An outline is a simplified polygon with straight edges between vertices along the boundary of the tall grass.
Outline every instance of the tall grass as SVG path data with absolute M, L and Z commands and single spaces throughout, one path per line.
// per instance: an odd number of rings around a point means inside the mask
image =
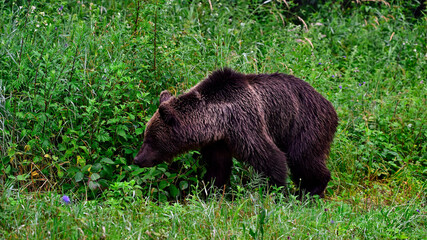
M 0 235 L 7 239 L 25 238 L 36 239 L 54 238 L 83 239 L 200 239 L 204 238 L 225 239 L 399 239 L 423 239 L 425 235 L 426 207 L 415 198 L 405 203 L 391 205 L 356 204 L 341 202 L 317 200 L 301 201 L 279 195 L 274 195 L 243 190 L 235 200 L 226 200 L 220 195 L 214 195 L 204 201 L 196 196 L 200 193 L 188 197 L 184 203 L 165 203 L 157 204 L 147 199 L 138 198 L 116 206 L 110 199 L 106 202 L 92 201 L 83 202 L 71 198 L 71 204 L 65 204 L 59 195 L 53 193 L 43 194 L 20 195 L 19 192 L 7 191 L 2 195 L 1 204 L 3 213 L 1 216 Z

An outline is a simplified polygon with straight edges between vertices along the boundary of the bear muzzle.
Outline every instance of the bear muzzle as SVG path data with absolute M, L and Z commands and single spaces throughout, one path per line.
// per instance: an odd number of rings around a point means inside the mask
M 138 153 L 135 157 L 133 162 L 134 164 L 139 166 L 140 167 L 152 167 L 162 162 L 163 162 L 162 155 L 148 144 L 143 144 L 143 145 Z

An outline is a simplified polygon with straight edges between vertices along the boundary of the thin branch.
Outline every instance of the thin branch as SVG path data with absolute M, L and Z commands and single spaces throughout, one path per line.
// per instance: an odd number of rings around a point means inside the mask
M 158 77 L 156 65 L 157 46 L 157 14 L 158 4 L 158 0 L 156 0 L 155 16 L 154 27 L 154 38 L 153 42 L 154 48 L 153 65 L 153 69 L 155 74 L 155 78 L 157 81 Z
M 136 34 L 136 33 L 138 25 L 139 15 L 140 5 L 140 1 L 138 1 L 137 4 L 137 12 L 134 25 L 135 27 L 133 33 L 134 37 Z
M 23 47 L 25 40 L 23 36 L 21 39 L 21 44 L 19 56 L 18 63 L 18 72 L 17 79 L 19 79 L 20 73 L 21 58 L 23 49 Z M 25 16 L 26 16 L 25 18 L 24 29 L 26 29 L 26 26 L 28 21 L 28 17 L 31 6 L 31 0 L 28 3 L 28 8 L 27 12 Z

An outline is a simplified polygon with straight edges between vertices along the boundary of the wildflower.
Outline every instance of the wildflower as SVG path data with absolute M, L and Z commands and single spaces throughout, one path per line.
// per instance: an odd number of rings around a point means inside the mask
M 328 210 L 328 208 L 325 208 L 324 211 L 327 212 Z
M 415 210 L 419 213 L 420 213 L 420 210 L 418 209 Z
M 70 202 L 70 200 L 68 196 L 66 195 L 65 194 L 62 198 L 62 199 L 65 204 L 69 204 Z
M 363 84 L 359 83 L 359 87 L 360 86 Z
M 65 47 L 65 48 L 69 46 L 68 45 L 66 42 Z
M 343 56 L 343 58 L 346 58 L 346 56 Z
M 55 30 L 57 30 L 57 27 L 55 27 Z
M 319 62 L 318 64 L 321 65 L 323 63 Z
M 62 6 L 57 10 L 62 11 L 63 10 L 63 6 Z
M 332 75 L 332 79 L 333 78 L 336 76 Z
M 423 84 L 423 80 L 422 81 L 421 79 L 420 84 Z
M 335 221 L 331 220 L 331 224 L 334 224 L 334 222 Z
M 339 85 L 339 88 L 342 89 L 342 87 L 343 86 Z
M 363 82 L 363 84 L 366 84 L 366 82 Z

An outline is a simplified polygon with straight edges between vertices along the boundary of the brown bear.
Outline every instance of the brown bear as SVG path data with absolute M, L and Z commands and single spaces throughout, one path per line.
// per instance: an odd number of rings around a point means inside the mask
M 324 191 L 330 179 L 330 172 L 325 164 L 338 122 L 337 114 L 332 104 L 307 83 L 293 76 L 278 73 L 270 74 L 244 74 L 225 68 L 214 72 L 210 76 L 193 87 L 186 93 L 176 97 L 164 90 L 160 95 L 160 106 L 148 123 L 144 135 L 144 142 L 133 162 L 141 167 L 150 167 L 165 161 L 171 161 L 174 156 L 192 150 L 199 149 L 203 159 L 207 164 L 206 181 L 214 181 L 215 186 L 222 186 L 228 182 L 230 177 L 233 157 L 240 161 L 246 162 L 253 166 L 255 170 L 264 174 L 277 186 L 285 186 L 288 168 L 290 168 L 291 178 L 301 190 L 323 197 Z

